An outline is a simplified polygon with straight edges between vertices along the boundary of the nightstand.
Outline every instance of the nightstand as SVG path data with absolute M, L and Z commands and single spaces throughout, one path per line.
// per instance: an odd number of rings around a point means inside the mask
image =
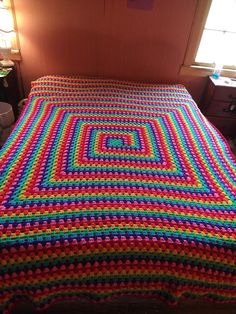
M 210 121 L 214 125 L 218 128 L 225 137 L 236 137 L 236 81 L 228 78 L 222 77 L 216 79 L 209 77 L 208 83 L 203 97 L 202 106 L 202 112 Z
M 18 103 L 20 99 L 19 94 L 18 83 L 17 74 L 15 65 L 14 67 L 7 69 L 4 70 L 0 69 L 0 101 L 10 103 L 12 106 L 15 118 L 16 120 L 18 116 Z

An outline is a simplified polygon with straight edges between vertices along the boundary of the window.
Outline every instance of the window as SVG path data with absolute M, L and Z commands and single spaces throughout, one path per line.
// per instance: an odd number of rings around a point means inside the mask
M 206 76 L 212 73 L 215 63 L 219 63 L 224 65 L 223 75 L 232 76 L 236 76 L 236 20 L 235 16 L 236 10 L 236 0 L 198 0 L 198 3 L 195 15 L 191 34 L 185 58 L 184 65 L 181 70 L 182 74 L 193 74 Z
M 214 63 L 221 63 L 228 66 L 236 66 L 236 20 L 235 16 L 236 12 L 236 0 L 213 0 L 211 5 L 201 40 L 196 57 L 195 62 Z

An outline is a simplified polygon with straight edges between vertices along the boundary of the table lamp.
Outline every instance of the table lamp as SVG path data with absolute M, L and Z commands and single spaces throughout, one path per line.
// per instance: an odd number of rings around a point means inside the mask
M 10 67 L 14 65 L 14 64 L 10 59 L 9 61 L 9 57 L 11 53 L 11 42 L 14 35 L 14 32 L 13 21 L 11 13 L 7 7 L 2 3 L 0 1 L 0 54 L 2 55 L 3 59 L 0 63 L 0 67 Z

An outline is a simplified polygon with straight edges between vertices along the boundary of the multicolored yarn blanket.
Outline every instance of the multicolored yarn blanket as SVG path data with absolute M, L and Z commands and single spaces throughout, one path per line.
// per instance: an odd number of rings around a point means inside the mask
M 150 296 L 173 303 L 184 297 L 192 298 L 201 297 L 220 302 L 236 302 L 236 163 L 223 137 L 203 116 L 187 91 L 183 86 L 137 84 L 120 81 L 47 76 L 33 82 L 28 103 L 12 134 L 0 153 L 0 304 L 7 312 L 17 300 L 26 299 L 32 301 L 37 308 L 43 308 L 56 301 L 66 298 L 88 298 L 97 301 L 120 295 Z

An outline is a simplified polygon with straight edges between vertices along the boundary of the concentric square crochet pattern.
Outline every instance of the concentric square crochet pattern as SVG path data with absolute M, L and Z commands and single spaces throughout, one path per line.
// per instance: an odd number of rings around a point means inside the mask
M 185 88 L 180 85 L 168 85 L 138 84 L 122 81 L 90 79 L 54 76 L 46 76 L 33 82 L 28 103 L 12 134 L 0 152 L 0 304 L 6 313 L 19 299 L 29 299 L 38 309 L 46 307 L 53 302 L 66 298 L 87 298 L 98 301 L 121 295 L 150 296 L 176 304 L 181 297 L 190 298 L 202 297 L 216 302 L 236 302 L 236 162 L 223 137 L 203 116 Z

